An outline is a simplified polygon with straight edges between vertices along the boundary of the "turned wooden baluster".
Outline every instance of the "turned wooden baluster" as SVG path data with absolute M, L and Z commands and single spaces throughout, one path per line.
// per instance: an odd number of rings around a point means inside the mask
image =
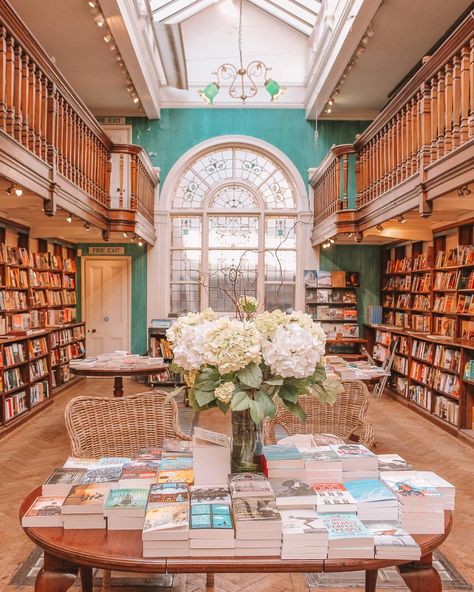
M 452 65 L 449 61 L 445 66 L 444 73 L 445 97 L 445 123 L 444 146 L 444 153 L 446 154 L 452 151 L 452 138 L 453 116 L 453 90 L 452 86 L 453 80 L 453 69 Z
M 0 130 L 6 130 L 7 109 L 6 92 L 7 52 L 7 33 L 6 28 L 0 25 Z
M 348 163 L 348 154 L 343 154 L 343 178 L 344 182 L 343 189 L 343 201 L 342 205 L 343 209 L 349 209 L 348 196 L 348 174 L 349 170 Z
M 452 85 L 453 93 L 453 113 L 452 136 L 452 145 L 454 149 L 460 145 L 460 124 L 461 102 L 461 59 L 460 54 L 456 54 L 453 58 L 453 81 Z
M 41 158 L 42 146 L 42 79 L 43 75 L 41 70 L 37 68 L 36 73 L 35 98 L 35 146 L 34 151 L 37 156 Z
M 470 71 L 469 75 L 470 83 L 470 88 L 469 93 L 470 99 L 469 114 L 468 127 L 469 125 L 468 134 L 469 138 L 474 138 L 474 35 L 470 41 Z
M 420 161 L 419 168 L 422 169 L 430 163 L 431 157 L 431 103 L 431 94 L 430 81 L 422 84 L 421 88 L 419 104 L 420 139 L 419 154 L 419 159 Z
M 56 134 L 55 128 L 56 122 L 56 86 L 52 81 L 48 85 L 47 114 L 47 126 L 46 130 L 47 148 L 47 157 L 48 163 L 52 165 L 54 171 L 56 169 L 56 142 L 55 144 Z
M 41 133 L 42 131 L 41 140 L 41 158 L 45 161 L 47 161 L 48 144 L 47 140 L 48 118 L 48 79 L 44 74 L 42 78 L 41 91 L 42 96 L 41 105 Z
M 412 122 L 411 101 L 408 101 L 406 108 L 406 124 L 405 147 L 405 179 L 412 175 L 411 156 L 412 130 Z
M 15 67 L 14 38 L 7 34 L 6 43 L 6 54 L 5 77 L 5 91 L 6 113 L 6 130 L 9 135 L 13 137 L 14 135 L 14 73 Z
M 436 144 L 437 142 L 436 159 L 441 158 L 444 154 L 445 117 L 445 112 L 446 108 L 445 101 L 444 74 L 442 70 L 440 70 L 437 75 L 437 83 L 436 81 L 437 89 L 437 137 Z
M 30 60 L 28 54 L 23 53 L 21 63 L 21 117 L 22 121 L 21 132 L 21 143 L 27 148 L 29 144 L 29 92 L 30 88 L 29 77 L 30 70 L 29 68 Z
M 419 129 L 418 120 L 418 100 L 417 96 L 413 97 L 411 102 L 412 120 L 412 138 L 411 161 L 411 167 L 412 173 L 418 171 L 418 147 L 419 149 L 418 138 Z
M 470 82 L 469 77 L 470 59 L 470 52 L 469 47 L 466 46 L 461 49 L 461 108 L 460 131 L 460 144 L 465 143 L 469 138 L 469 90 Z
M 434 162 L 436 158 L 437 154 L 437 140 L 438 118 L 437 119 L 438 112 L 437 85 L 435 77 L 430 80 L 431 92 L 431 106 L 430 110 L 431 114 L 430 145 L 430 162 Z
M 36 86 L 37 82 L 36 73 L 36 66 L 33 60 L 29 60 L 29 82 L 28 105 L 28 140 L 27 144 L 30 151 L 35 152 L 36 148 Z
M 21 111 L 22 95 L 22 47 L 16 43 L 14 46 L 14 70 L 13 93 L 13 101 L 14 123 L 13 135 L 16 140 L 21 141 L 22 137 L 22 115 Z

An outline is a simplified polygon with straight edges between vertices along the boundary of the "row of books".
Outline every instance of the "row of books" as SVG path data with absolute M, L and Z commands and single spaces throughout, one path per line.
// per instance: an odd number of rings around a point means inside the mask
M 11 368 L 13 369 L 4 370 L 3 375 L 3 379 L 5 391 L 9 391 L 15 389 L 23 385 L 24 381 L 21 373 L 20 368 Z
M 459 398 L 460 390 L 460 381 L 457 375 L 445 372 L 439 369 L 435 369 L 433 373 L 431 386 L 438 391 L 450 396 L 454 397 Z
M 48 374 L 49 371 L 47 359 L 44 357 L 34 361 L 29 364 L 30 381 L 34 381 Z
M 316 320 L 336 320 L 357 321 L 357 309 L 355 308 L 331 307 L 327 305 L 317 305 Z M 309 308 L 308 313 L 314 315 L 314 311 Z
M 388 260 L 386 264 L 385 272 L 388 274 L 395 273 L 410 272 L 412 268 L 412 259 L 407 257 L 399 259 L 393 260 Z
M 4 366 L 9 366 L 20 363 L 25 362 L 27 358 L 26 344 L 21 342 L 16 342 L 11 344 L 4 346 L 3 351 L 3 362 Z
M 474 321 L 472 320 L 461 320 L 460 323 L 460 330 L 459 332 L 461 339 L 470 340 L 474 340 Z
M 474 264 L 474 245 L 458 245 L 457 247 L 448 251 L 437 251 L 435 262 L 435 267 L 447 267 L 459 265 L 459 266 L 466 265 L 470 265 Z
M 411 355 L 429 363 L 433 362 L 434 343 L 426 341 L 413 339 L 412 346 Z
M 349 338 L 359 338 L 359 328 L 358 324 L 354 323 L 350 324 L 345 322 L 342 324 L 335 325 L 331 323 L 326 322 L 322 322 L 321 326 L 326 335 L 327 338 L 332 339 L 337 339 L 338 337 Z
M 34 358 L 48 353 L 48 343 L 46 337 L 41 337 L 29 340 L 29 352 L 30 358 Z
M 151 338 L 151 355 L 154 357 L 162 357 L 163 359 L 170 360 L 174 357 L 173 356 L 170 343 L 165 337 L 153 336 Z
M 383 324 L 391 325 L 402 328 L 410 328 L 410 315 L 404 312 L 390 311 L 384 311 L 383 316 Z
M 431 289 L 431 274 L 427 273 L 417 275 L 412 278 L 412 292 L 429 292 Z
M 49 385 L 48 380 L 44 380 L 33 384 L 30 387 L 30 408 L 40 403 L 46 399 L 50 396 Z
M 410 378 L 414 379 L 427 385 L 430 385 L 431 383 L 433 371 L 432 366 L 412 360 L 410 368 Z
M 28 275 L 26 271 L 18 268 L 7 268 L 5 276 L 5 283 L 7 287 L 12 288 L 28 288 Z
M 434 316 L 433 321 L 432 330 L 435 335 L 441 335 L 450 338 L 456 337 L 457 323 L 456 319 L 442 316 Z
M 59 288 L 63 287 L 63 282 L 60 274 L 54 273 L 47 271 L 35 271 L 30 268 L 28 273 L 29 281 L 29 288 Z M 68 279 L 72 276 L 64 276 L 64 279 Z M 73 282 L 74 280 L 73 276 L 72 278 Z
M 411 278 L 410 274 L 405 276 L 396 276 L 387 278 L 384 284 L 382 289 L 385 291 L 391 290 L 398 291 L 411 291 Z
M 459 314 L 472 314 L 474 317 L 474 294 L 459 294 L 457 299 L 456 312 Z
M 429 311 L 430 309 L 430 297 L 426 295 L 421 294 L 417 294 L 414 296 L 413 305 L 413 310 L 422 311 Z
M 309 287 L 344 288 L 350 288 L 359 287 L 360 283 L 359 272 L 336 271 L 304 270 L 304 278 L 305 286 Z
M 59 363 L 63 364 L 75 359 L 79 358 L 85 354 L 85 346 L 83 341 L 77 341 L 75 343 L 60 347 L 59 350 L 55 350 L 59 353 Z
M 27 310 L 28 305 L 26 292 L 15 291 L 9 290 L 0 290 L 0 311 L 4 311 Z
M 38 310 L 32 310 L 25 312 L 8 315 L 6 319 L 5 330 L 6 334 L 24 333 L 34 329 L 40 329 L 68 324 L 76 321 L 76 308 L 64 308 L 62 309 Z M 1 305 L 1 290 L 0 292 L 0 307 Z
M 357 300 L 355 289 L 310 289 L 306 288 L 306 303 L 309 304 L 313 303 L 320 304 L 356 304 Z
M 423 333 L 431 333 L 431 318 L 425 314 L 412 314 L 410 318 L 410 328 L 415 331 Z
M 24 412 L 28 410 L 28 398 L 26 390 L 14 394 L 9 396 L 4 399 L 4 420 L 8 421 L 19 415 Z
M 408 358 L 396 355 L 394 358 L 393 365 L 393 370 L 402 374 L 406 375 L 408 371 Z
M 76 273 L 76 263 L 74 258 L 66 258 L 48 253 L 29 253 L 26 248 L 15 247 L 0 243 L 0 262 L 9 265 L 25 267 L 30 267 L 41 270 L 48 270 L 63 271 L 69 273 Z
M 454 425 L 459 426 L 459 404 L 456 402 L 443 396 L 436 396 L 433 413 L 442 419 Z
M 472 360 L 467 361 L 465 365 L 464 372 L 464 378 L 468 380 L 474 380 L 474 360 L 470 359 Z
M 367 307 L 367 320 L 368 324 L 373 325 L 382 323 L 383 310 L 381 306 L 376 305 L 372 305 Z
M 456 312 L 456 296 L 453 294 L 446 294 L 442 296 L 438 295 L 435 296 L 433 306 L 433 312 L 454 313 Z
M 461 355 L 461 351 L 457 349 L 448 348 L 443 346 L 436 346 L 434 360 L 434 364 L 444 369 L 449 370 L 456 372 L 460 372 Z
M 414 402 L 418 405 L 430 411 L 432 406 L 432 392 L 428 387 L 419 385 L 411 385 L 409 389 L 409 396 L 410 400 Z
M 2 242 L 0 245 L 0 263 L 5 263 L 9 265 L 17 265 L 24 266 L 28 265 L 29 261 L 29 257 L 27 249 L 18 247 L 8 246 Z

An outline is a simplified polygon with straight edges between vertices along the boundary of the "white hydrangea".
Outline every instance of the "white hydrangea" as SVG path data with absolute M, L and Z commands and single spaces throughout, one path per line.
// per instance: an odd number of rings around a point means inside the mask
M 216 319 L 216 314 L 211 308 L 207 308 L 206 310 L 200 313 L 193 313 L 191 312 L 178 318 L 167 331 L 166 334 L 168 340 L 173 343 L 180 337 L 184 328 L 190 326 L 195 326 L 207 321 L 212 321 Z
M 318 341 L 310 332 L 295 323 L 292 323 L 287 325 L 279 326 L 271 340 L 264 341 L 262 344 L 263 356 L 265 362 L 271 369 L 273 373 L 284 378 L 292 377 L 297 378 L 305 378 L 313 374 L 324 353 L 321 353 Z
M 211 324 L 203 337 L 204 361 L 208 365 L 217 367 L 221 375 L 240 370 L 252 363 L 260 363 L 261 359 L 260 334 L 252 323 L 246 323 L 226 317 L 222 317 Z
M 266 311 L 256 316 L 254 322 L 256 327 L 264 339 L 270 339 L 275 333 L 279 326 L 288 324 L 289 320 L 289 316 L 280 310 L 275 310 L 271 312 Z
M 232 399 L 232 395 L 235 389 L 234 383 L 227 381 L 222 384 L 216 388 L 214 392 L 216 399 L 226 404 L 230 403 Z
M 205 335 L 211 323 L 207 322 L 203 322 L 198 325 L 183 325 L 173 345 L 173 360 L 175 364 L 188 371 L 200 369 L 204 361 L 204 355 Z
M 309 332 L 315 339 L 315 346 L 319 351 L 321 356 L 325 354 L 326 335 L 320 323 L 314 322 L 311 316 L 302 312 L 296 311 L 289 315 L 289 323 L 295 323 L 302 328 Z

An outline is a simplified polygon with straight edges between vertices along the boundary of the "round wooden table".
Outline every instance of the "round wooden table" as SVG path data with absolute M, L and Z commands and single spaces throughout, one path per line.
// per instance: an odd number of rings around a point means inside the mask
M 168 364 L 163 363 L 161 364 L 151 365 L 145 364 L 135 366 L 137 367 L 121 370 L 108 367 L 105 365 L 98 364 L 92 367 L 84 368 L 71 368 L 71 371 L 78 376 L 101 377 L 114 377 L 114 386 L 113 393 L 114 397 L 121 397 L 124 395 L 123 382 L 123 377 L 140 376 L 148 376 L 156 374 L 169 368 Z
M 189 558 L 142 558 L 142 531 L 70 530 L 59 528 L 23 528 L 28 537 L 44 551 L 44 566 L 36 577 L 35 592 L 64 592 L 71 587 L 80 571 L 83 592 L 92 592 L 92 570 L 96 568 L 129 572 L 162 574 L 168 573 L 272 573 L 366 571 L 366 592 L 375 592 L 378 569 L 395 565 L 411 592 L 441 592 L 441 579 L 432 564 L 432 553 L 448 537 L 452 524 L 452 512 L 445 511 L 445 530 L 443 534 L 413 536 L 421 547 L 421 560 L 417 561 L 329 559 L 325 560 L 285 560 L 275 557 Z M 41 492 L 40 486 L 25 499 L 20 509 L 20 519 Z

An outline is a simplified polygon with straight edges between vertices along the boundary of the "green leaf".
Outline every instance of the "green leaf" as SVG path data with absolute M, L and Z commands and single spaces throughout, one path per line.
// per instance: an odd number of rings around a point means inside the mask
M 229 408 L 229 406 L 221 401 L 217 400 L 216 399 L 217 406 L 220 410 L 222 413 L 226 414 Z
M 255 393 L 255 400 L 260 406 L 263 411 L 265 417 L 274 417 L 276 413 L 277 408 L 274 402 L 270 396 L 266 393 L 260 390 Z
M 259 366 L 255 364 L 250 364 L 244 368 L 237 373 L 237 377 L 241 383 L 255 389 L 259 388 L 262 382 L 262 372 Z
M 238 392 L 233 394 L 230 406 L 233 411 L 242 411 L 248 409 L 250 405 L 250 399 L 247 393 L 243 391 Z
M 277 377 L 270 378 L 264 381 L 264 384 L 275 386 L 278 386 L 283 385 L 284 381 L 285 380 L 281 377 L 275 376 Z
M 184 373 L 185 371 L 184 369 L 173 362 L 172 361 L 169 365 L 169 371 L 173 373 Z
M 296 403 L 298 399 L 299 395 L 298 389 L 292 385 L 284 384 L 280 389 L 279 393 L 279 397 L 284 400 Z
M 218 387 L 219 383 L 218 381 L 212 380 L 207 380 L 197 379 L 194 384 L 195 388 L 202 391 L 213 391 Z
M 195 398 L 200 407 L 202 407 L 210 403 L 210 402 L 215 400 L 215 396 L 214 391 L 206 391 L 198 390 L 197 387 L 194 391 Z
M 288 401 L 284 401 L 285 406 L 297 417 L 302 421 L 306 421 L 307 416 L 305 412 L 301 406 L 297 403 L 293 403 Z
M 256 400 L 251 400 L 250 398 L 250 414 L 252 419 L 256 424 L 260 423 L 263 419 L 264 418 L 264 414 L 263 410 L 260 405 Z
M 218 370 L 215 368 L 210 367 L 206 367 L 201 371 L 197 377 L 197 381 L 204 380 L 211 380 L 218 381 L 220 376 Z
M 318 365 L 315 371 L 311 377 L 312 381 L 323 382 L 326 378 L 326 371 L 324 365 Z

